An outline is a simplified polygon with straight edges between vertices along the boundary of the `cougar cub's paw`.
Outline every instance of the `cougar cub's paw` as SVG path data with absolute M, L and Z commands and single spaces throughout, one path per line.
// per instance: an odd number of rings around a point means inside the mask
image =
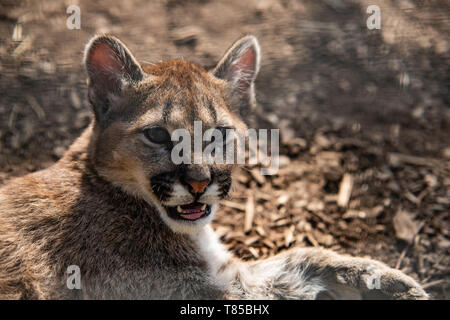
M 402 300 L 419 299 L 421 300 L 428 299 L 428 295 L 416 281 L 402 272 L 388 267 L 370 270 L 365 279 L 367 288 L 368 290 L 362 293 L 363 298 L 368 299 L 398 299 Z M 379 281 L 377 284 L 377 277 L 379 277 Z M 372 285 L 379 285 L 378 288 Z
M 312 282 L 319 283 L 323 289 L 316 297 L 316 299 L 428 299 L 428 295 L 415 280 L 398 270 L 393 269 L 380 262 L 371 259 L 354 257 L 338 254 L 329 250 L 313 248 L 301 248 L 290 251 L 287 256 L 292 265 L 302 270 L 302 277 L 308 282 Z
M 407 300 L 423 300 L 428 299 L 428 295 L 416 281 L 402 272 L 388 267 L 383 264 L 373 260 L 356 258 L 352 263 L 354 266 L 349 268 L 345 268 L 337 272 L 337 282 L 341 285 L 355 287 L 359 293 L 360 298 L 365 299 L 384 299 Z M 341 287 L 341 289 L 346 290 Z

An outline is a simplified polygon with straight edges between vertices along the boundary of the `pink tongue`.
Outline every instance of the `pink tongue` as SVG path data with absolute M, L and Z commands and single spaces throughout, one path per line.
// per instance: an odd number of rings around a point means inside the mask
M 191 220 L 195 220 L 199 218 L 205 214 L 205 211 L 200 211 L 198 212 L 197 212 L 189 214 L 180 214 L 180 216 L 186 219 Z

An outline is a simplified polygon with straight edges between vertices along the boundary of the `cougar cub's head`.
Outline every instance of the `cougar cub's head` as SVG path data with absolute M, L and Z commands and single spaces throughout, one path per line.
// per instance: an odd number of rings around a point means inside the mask
M 233 164 L 211 164 L 204 161 L 176 164 L 171 157 L 173 147 L 177 144 L 170 138 L 175 129 L 184 129 L 191 134 L 192 160 L 198 149 L 194 149 L 194 121 L 200 121 L 202 130 L 217 129 L 224 133 L 228 129 L 246 129 L 241 117 L 254 105 L 254 81 L 259 68 L 260 50 L 256 37 L 247 36 L 234 43 L 215 68 L 211 72 L 183 60 L 172 60 L 148 66 L 141 66 L 122 42 L 111 36 L 96 36 L 87 44 L 84 60 L 88 75 L 88 97 L 95 114 L 90 152 L 95 168 L 101 176 L 133 195 L 143 198 L 157 208 L 163 221 L 175 232 L 191 233 L 211 221 L 218 202 L 229 193 Z

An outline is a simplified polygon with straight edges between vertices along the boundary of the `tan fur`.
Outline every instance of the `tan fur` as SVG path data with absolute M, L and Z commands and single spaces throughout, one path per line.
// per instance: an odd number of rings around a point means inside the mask
M 376 261 L 342 256 L 329 251 L 316 249 L 295 249 L 269 259 L 250 263 L 239 261 L 223 248 L 209 225 L 218 202 L 228 194 L 232 165 L 187 165 L 180 169 L 171 162 L 167 150 L 145 140 L 141 130 L 157 125 L 166 127 L 169 132 L 177 128 L 184 128 L 192 132 L 194 120 L 201 120 L 205 128 L 224 126 L 246 129 L 239 115 L 244 107 L 252 107 L 254 103 L 253 85 L 259 66 L 259 45 L 254 37 L 245 37 L 233 45 L 214 71 L 210 72 L 183 60 L 173 60 L 144 67 L 139 66 L 127 48 L 114 37 L 99 36 L 90 41 L 86 49 L 85 60 L 89 77 L 89 98 L 97 117 L 73 144 L 62 159 L 48 169 L 14 179 L 0 189 L 0 298 L 11 299 L 176 299 L 256 299 L 379 298 L 422 299 L 428 296 L 413 279 Z M 183 182 L 184 174 L 202 175 L 211 181 L 198 201 L 211 205 L 211 216 L 196 222 L 175 221 L 166 214 L 169 205 L 191 203 L 194 197 Z M 81 267 L 82 290 L 71 290 L 66 286 L 67 268 L 70 264 Z M 159 186 L 153 179 L 163 179 L 173 175 L 167 196 L 158 193 Z M 380 278 L 380 288 L 372 289 L 369 282 L 374 275 Z

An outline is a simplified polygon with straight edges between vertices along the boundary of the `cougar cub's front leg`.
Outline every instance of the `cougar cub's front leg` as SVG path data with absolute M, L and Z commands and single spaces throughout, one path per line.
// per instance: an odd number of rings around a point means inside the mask
M 236 266 L 236 272 L 232 281 L 232 289 L 229 295 L 238 298 L 260 299 L 264 298 L 275 299 L 427 299 L 428 295 L 417 282 L 400 271 L 391 268 L 379 262 L 370 259 L 345 256 L 327 250 L 311 248 L 297 248 L 264 260 Z

